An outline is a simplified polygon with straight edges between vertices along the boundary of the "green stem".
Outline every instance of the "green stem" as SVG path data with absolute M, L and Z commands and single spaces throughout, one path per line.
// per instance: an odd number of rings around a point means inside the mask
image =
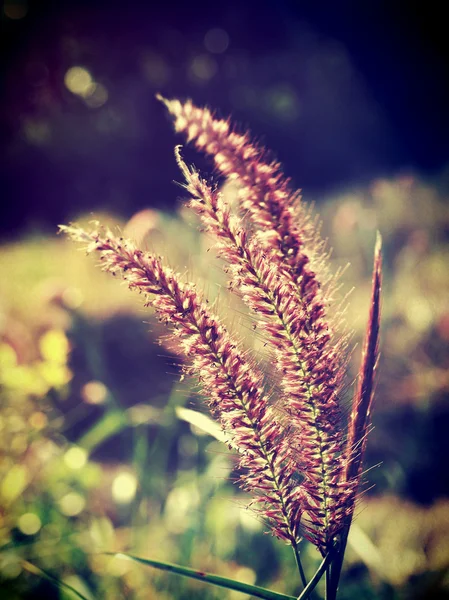
M 327 570 L 326 568 L 325 588 L 325 600 L 329 600 L 330 597 L 332 592 L 331 591 L 331 572 L 332 566 L 331 564 Z
M 304 571 L 301 561 L 300 554 L 297 544 L 292 545 L 295 557 L 296 562 L 301 579 L 303 587 L 306 588 L 307 584 L 307 582 Z
M 351 524 L 352 516 L 346 524 L 345 528 L 341 535 L 337 550 L 336 551 L 335 557 L 330 567 L 328 584 L 326 588 L 326 600 L 336 600 L 341 572 L 346 548 L 349 530 Z
M 310 596 L 317 585 L 323 576 L 325 572 L 327 573 L 331 562 L 333 557 L 333 553 L 329 552 L 324 558 L 318 569 L 313 577 L 300 595 L 296 600 L 307 600 Z

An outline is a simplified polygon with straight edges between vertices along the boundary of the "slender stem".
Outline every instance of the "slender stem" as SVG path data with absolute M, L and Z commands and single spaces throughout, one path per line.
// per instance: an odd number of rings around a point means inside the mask
M 332 559 L 334 554 L 331 550 L 324 558 L 317 571 L 303 591 L 297 599 L 298 600 L 307 600 L 323 576 L 325 572 L 327 573 Z
M 331 592 L 330 593 L 331 579 L 331 565 L 326 569 L 325 586 L 325 600 L 329 600 Z
M 326 600 L 336 600 L 340 577 L 342 569 L 348 536 L 349 530 L 351 524 L 352 516 L 346 524 L 345 529 L 341 535 L 334 559 L 332 562 L 329 572 L 329 576 L 328 585 L 326 589 Z
M 300 552 L 296 543 L 292 545 L 298 569 L 304 589 L 307 585 L 307 582 L 303 567 L 301 562 L 300 553 Z

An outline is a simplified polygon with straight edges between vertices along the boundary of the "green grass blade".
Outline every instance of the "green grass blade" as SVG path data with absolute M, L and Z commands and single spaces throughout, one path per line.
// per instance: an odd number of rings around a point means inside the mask
M 75 589 L 75 588 L 61 580 L 48 573 L 35 565 L 27 561 L 22 561 L 21 563 L 23 568 L 29 572 L 33 574 L 41 577 L 47 580 L 54 585 L 54 586 L 69 592 L 76 597 L 81 600 L 89 600 L 88 598 Z
M 295 597 L 272 591 L 256 586 L 239 582 L 228 578 L 212 574 L 165 562 L 147 559 L 124 553 L 107 553 L 107 554 L 132 560 L 147 566 L 177 574 L 229 589 L 242 592 L 251 596 L 268 600 L 296 600 Z
M 129 422 L 123 411 L 113 409 L 109 411 L 85 433 L 77 440 L 77 444 L 89 452 L 93 451 L 97 447 L 107 439 L 118 433 L 128 426 L 129 426 Z

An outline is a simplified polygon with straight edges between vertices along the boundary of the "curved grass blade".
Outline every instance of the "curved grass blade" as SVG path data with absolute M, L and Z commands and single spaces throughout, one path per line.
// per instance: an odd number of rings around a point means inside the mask
M 33 574 L 41 577 L 47 580 L 51 583 L 56 587 L 64 590 L 69 592 L 76 597 L 81 600 L 90 600 L 73 587 L 70 585 L 50 574 L 33 564 L 27 561 L 23 560 L 21 563 L 23 568 L 29 572 Z
M 176 416 L 181 419 L 205 432 L 219 441 L 225 443 L 229 443 L 227 437 L 218 423 L 206 415 L 195 410 L 189 409 L 182 407 L 176 407 L 175 410 Z
M 228 578 L 181 566 L 165 562 L 139 557 L 125 553 L 113 553 L 109 552 L 104 554 L 106 554 L 124 558 L 130 560 L 158 569 L 170 572 L 208 583 L 218 586 L 248 594 L 254 597 L 261 598 L 267 600 L 296 600 L 295 597 L 272 591 L 256 586 L 236 581 Z
M 101 418 L 77 440 L 77 444 L 89 452 L 91 452 L 107 439 L 118 433 L 130 425 L 130 423 L 123 411 L 113 409 L 109 411 Z

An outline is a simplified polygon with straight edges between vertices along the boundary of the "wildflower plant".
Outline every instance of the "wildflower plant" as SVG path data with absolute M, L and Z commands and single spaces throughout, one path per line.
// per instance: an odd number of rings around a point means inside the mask
M 219 174 L 237 184 L 238 202 L 231 204 L 217 186 L 210 184 L 184 162 L 179 145 L 175 151 L 191 208 L 199 217 L 204 231 L 215 240 L 215 246 L 229 277 L 229 287 L 247 304 L 255 331 L 259 331 L 272 358 L 274 386 L 266 384 L 267 376 L 256 360 L 227 329 L 197 287 L 166 266 L 161 257 L 139 249 L 131 240 L 123 239 L 98 224 L 89 232 L 74 225 L 61 226 L 61 230 L 86 247 L 88 253 L 97 252 L 104 270 L 121 276 L 131 288 L 143 294 L 165 324 L 186 360 L 184 370 L 198 379 L 213 416 L 219 421 L 229 446 L 237 452 L 241 486 L 251 498 L 250 507 L 262 518 L 273 535 L 292 546 L 304 589 L 299 598 L 308 598 L 320 578 L 326 577 L 326 600 L 336 598 L 346 542 L 362 477 L 362 462 L 370 420 L 374 374 L 378 355 L 381 273 L 381 243 L 378 235 L 375 252 L 371 305 L 360 372 L 348 424 L 345 420 L 342 399 L 350 337 L 344 321 L 344 301 L 337 300 L 338 274 L 331 276 L 328 269 L 328 254 L 315 221 L 277 162 L 272 161 L 264 149 L 252 142 L 249 135 L 234 131 L 229 120 L 217 119 L 208 109 L 160 97 L 174 120 L 175 130 L 202 152 L 212 157 Z M 287 596 L 227 580 L 150 560 L 146 563 L 265 598 L 279 598 Z M 304 538 L 316 546 L 324 561 L 308 583 L 300 558 L 300 542 Z

